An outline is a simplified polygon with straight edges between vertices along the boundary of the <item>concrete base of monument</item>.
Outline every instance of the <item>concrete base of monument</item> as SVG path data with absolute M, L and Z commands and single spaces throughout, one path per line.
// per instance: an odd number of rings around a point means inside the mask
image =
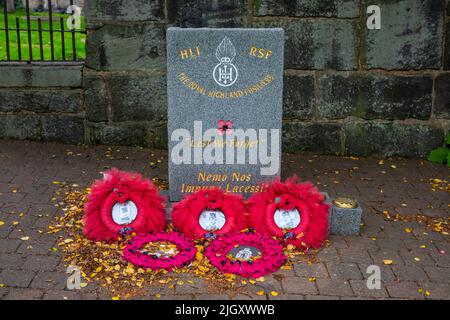
M 177 203 L 175 202 L 170 201 L 169 195 L 169 191 L 167 190 L 162 190 L 158 193 L 160 193 L 160 195 L 166 199 L 166 220 L 169 222 L 171 222 L 171 212 L 173 204 Z

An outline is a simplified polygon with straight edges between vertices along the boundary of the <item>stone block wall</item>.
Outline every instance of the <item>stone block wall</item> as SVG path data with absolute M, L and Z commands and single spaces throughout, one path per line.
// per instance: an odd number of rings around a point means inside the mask
M 81 143 L 85 141 L 85 134 L 82 74 L 82 66 L 73 65 L 57 66 L 11 65 L 7 66 L 0 66 L 0 138 L 6 138 L 55 141 L 61 141 L 67 143 Z
M 163 148 L 167 146 L 167 113 L 165 32 L 167 25 L 165 0 L 150 1 L 146 0 L 95 0 L 86 2 L 86 10 L 88 25 L 87 55 L 84 72 L 86 116 L 89 143 L 100 144 L 135 145 Z
M 116 0 L 106 6 L 103 0 L 90 0 L 87 5 L 88 19 L 91 21 L 84 83 L 91 83 L 103 94 L 99 97 L 96 90 L 86 91 L 86 104 L 89 138 L 92 143 L 137 144 L 152 146 L 165 146 L 166 99 L 165 92 L 165 28 L 169 26 L 196 27 L 283 27 L 286 33 L 284 107 L 284 150 L 290 152 L 306 150 L 335 154 L 424 156 L 430 149 L 440 145 L 449 126 L 449 96 L 448 49 L 448 10 L 445 1 L 435 0 L 383 0 L 376 2 L 382 8 L 382 30 L 368 30 L 366 26 L 368 1 L 336 0 L 302 0 L 290 1 L 256 0 L 201 1 L 184 0 L 150 1 L 138 0 L 126 1 Z
M 424 157 L 432 148 L 442 144 L 444 136 L 450 125 L 450 3 L 446 0 L 234 0 L 88 0 L 85 7 L 87 24 L 87 56 L 83 73 L 83 104 L 76 111 L 70 103 L 60 118 L 73 117 L 81 118 L 84 128 L 78 128 L 81 142 L 96 144 L 138 145 L 164 148 L 167 144 L 166 123 L 167 119 L 165 30 L 170 26 L 194 27 L 283 27 L 285 31 L 285 67 L 283 147 L 285 152 L 309 151 L 334 154 Z M 54 105 L 42 111 L 37 101 L 35 111 L 23 110 L 27 117 L 10 120 L 8 126 L 0 126 L 0 137 L 12 121 L 31 124 L 22 132 L 8 135 L 17 138 L 39 137 L 43 139 L 58 138 L 57 120 L 52 135 L 44 134 L 45 121 L 40 118 L 58 115 Z M 381 30 L 368 30 L 366 8 L 373 3 L 381 7 Z M 14 117 L 13 107 L 4 103 L 0 110 L 0 117 Z M 60 101 L 70 92 L 79 92 L 79 87 L 70 85 L 70 90 L 52 89 L 61 92 Z M 39 117 L 37 135 L 33 135 L 34 123 L 28 117 Z M 75 141 L 61 132 L 60 141 Z

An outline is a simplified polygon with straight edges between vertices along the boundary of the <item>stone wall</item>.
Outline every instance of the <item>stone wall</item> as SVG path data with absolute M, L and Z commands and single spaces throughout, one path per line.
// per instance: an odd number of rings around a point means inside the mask
M 125 1 L 121 0 L 91 0 L 87 2 L 86 12 L 89 23 L 86 64 L 84 75 L 86 89 L 85 98 L 87 126 L 89 142 L 96 144 L 140 145 L 154 147 L 167 147 L 167 116 L 165 31 L 167 26 L 166 13 L 163 0 L 150 1 L 144 0 Z
M 382 7 L 382 30 L 370 30 L 366 29 L 366 1 L 334 0 L 308 0 L 286 1 L 262 0 L 194 1 L 168 0 L 164 8 L 164 1 L 114 1 L 108 6 L 101 0 L 88 2 L 88 17 L 92 22 L 88 46 L 88 58 L 86 62 L 85 83 L 91 83 L 103 93 L 99 104 L 96 90 L 86 93 L 86 106 L 89 136 L 92 143 L 142 144 L 152 146 L 165 146 L 166 99 L 165 94 L 165 44 L 164 29 L 168 26 L 197 27 L 258 27 L 281 26 L 286 30 L 284 128 L 284 151 L 310 150 L 317 152 L 360 155 L 389 155 L 423 156 L 432 148 L 441 144 L 444 134 L 449 125 L 450 102 L 449 89 L 450 74 L 444 70 L 449 68 L 449 56 L 444 47 L 445 32 L 449 30 L 449 20 L 444 1 L 434 0 L 423 1 L 407 0 L 399 1 L 381 0 L 376 3 Z
M 13 66 L 0 66 L 0 138 L 24 139 L 54 141 L 61 141 L 67 143 L 80 143 L 85 142 L 83 93 L 82 80 L 82 66 L 38 66 L 17 65 Z
M 84 90 L 83 107 L 60 115 L 63 119 L 84 118 L 83 127 L 78 127 L 79 140 L 92 144 L 117 144 L 165 147 L 167 142 L 166 125 L 167 117 L 165 31 L 168 26 L 195 27 L 284 27 L 286 39 L 284 105 L 284 151 L 293 152 L 306 150 L 334 154 L 395 156 L 425 156 L 429 150 L 441 144 L 450 124 L 450 4 L 445 0 L 359 0 L 169 0 L 88 0 L 85 7 L 88 33 L 86 62 L 83 74 Z M 366 9 L 371 3 L 381 6 L 381 30 L 368 30 Z M 59 138 L 64 141 L 76 141 L 55 128 L 52 135 L 45 134 L 44 121 L 40 120 L 39 125 L 32 122 L 30 128 L 39 127 L 36 131 L 40 138 Z M 9 136 L 28 138 L 30 131 L 26 130 Z M 58 88 L 62 92 L 78 92 L 79 88 L 67 90 Z M 46 110 L 41 117 L 59 112 Z M 26 122 L 28 118 L 18 118 L 10 121 Z

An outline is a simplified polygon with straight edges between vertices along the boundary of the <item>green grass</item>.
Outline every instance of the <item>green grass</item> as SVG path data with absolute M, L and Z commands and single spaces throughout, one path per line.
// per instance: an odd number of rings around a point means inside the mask
M 19 17 L 19 23 L 21 31 L 20 36 L 22 58 L 23 62 L 29 60 L 28 36 L 27 27 L 27 21 L 22 17 L 26 16 L 25 11 L 21 10 L 17 10 L 16 12 L 8 14 L 8 27 L 16 29 L 16 17 Z M 9 31 L 10 57 L 11 60 L 19 60 L 18 50 L 17 31 Z M 76 44 L 77 60 L 85 60 L 85 34 L 76 33 Z M 42 38 L 44 58 L 45 61 L 51 61 L 51 41 L 49 32 L 42 32 Z M 32 46 L 33 61 L 40 61 L 39 32 L 33 31 L 31 36 Z M 55 60 L 62 60 L 62 45 L 61 32 L 53 32 Z M 73 60 L 72 47 L 72 36 L 69 32 L 64 35 L 66 60 Z M 6 45 L 6 31 L 0 30 L 0 61 L 7 60 Z M 64 17 L 64 29 L 67 30 L 66 21 L 68 15 L 60 14 L 54 14 L 52 25 L 54 30 L 60 30 L 61 28 L 59 17 Z M 0 5 L 0 29 L 5 28 L 5 23 L 3 13 L 3 9 Z M 42 20 L 42 29 L 49 30 L 50 22 Z M 38 29 L 38 21 L 31 20 L 31 29 Z M 31 16 L 48 16 L 47 12 L 39 13 L 32 12 Z M 81 29 L 84 30 L 84 17 L 82 17 L 81 24 Z

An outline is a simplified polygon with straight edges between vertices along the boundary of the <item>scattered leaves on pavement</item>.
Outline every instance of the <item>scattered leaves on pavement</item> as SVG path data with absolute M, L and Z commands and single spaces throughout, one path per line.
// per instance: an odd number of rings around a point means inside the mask
M 84 286 L 91 282 L 97 283 L 116 299 L 127 299 L 148 293 L 149 287 L 159 287 L 163 286 L 169 289 L 186 286 L 194 286 L 204 280 L 209 292 L 216 293 L 225 293 L 233 296 L 244 290 L 248 286 L 257 284 L 266 280 L 263 276 L 257 279 L 244 279 L 232 274 L 224 274 L 212 266 L 204 255 L 205 247 L 209 243 L 205 240 L 196 241 L 197 254 L 195 259 L 190 266 L 178 269 L 170 273 L 164 270 L 155 271 L 138 268 L 122 259 L 122 251 L 130 236 L 124 237 L 113 243 L 94 242 L 87 239 L 83 235 L 83 210 L 90 188 L 80 189 L 61 182 L 53 200 L 62 212 L 48 227 L 47 233 L 59 236 L 57 247 L 50 249 L 56 252 L 60 251 L 64 253 L 64 260 L 67 265 L 73 265 L 80 268 Z M 292 270 L 293 263 L 306 263 L 311 264 L 315 262 L 317 251 L 303 252 L 299 251 L 293 246 L 287 246 L 285 253 L 288 259 L 283 269 Z M 153 179 L 154 183 L 161 189 L 166 188 L 167 184 L 161 179 Z M 324 246 L 329 246 L 329 240 Z M 172 228 L 169 224 L 168 231 Z

